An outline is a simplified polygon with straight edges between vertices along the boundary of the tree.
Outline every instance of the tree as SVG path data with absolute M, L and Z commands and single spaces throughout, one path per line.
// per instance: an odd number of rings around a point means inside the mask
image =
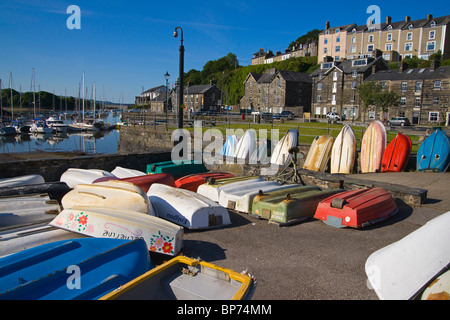
M 368 81 L 360 84 L 357 89 L 361 103 L 361 107 L 363 115 L 363 122 L 365 122 L 365 114 L 366 112 L 368 107 L 377 103 L 377 95 L 381 92 L 382 88 L 380 83 L 373 81 Z
M 397 93 L 390 91 L 381 91 L 375 95 L 375 104 L 384 112 L 388 112 L 389 108 L 391 107 L 398 106 L 400 97 Z

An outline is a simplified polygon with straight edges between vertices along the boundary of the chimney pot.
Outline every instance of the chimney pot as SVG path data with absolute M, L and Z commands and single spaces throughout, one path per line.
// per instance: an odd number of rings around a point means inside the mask
M 326 23 L 326 29 L 325 27 L 326 30 L 330 28 L 330 23 L 328 20 Z
M 428 14 L 427 16 L 427 20 L 429 20 L 433 19 L 433 15 L 432 14 Z
M 405 17 L 405 22 L 410 22 L 411 18 L 408 16 Z
M 391 24 L 392 18 L 389 16 L 387 16 L 386 19 L 386 23 L 387 25 Z

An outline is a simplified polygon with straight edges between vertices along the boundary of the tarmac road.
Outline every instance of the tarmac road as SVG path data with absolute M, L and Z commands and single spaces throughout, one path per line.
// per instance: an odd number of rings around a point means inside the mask
M 265 220 L 257 220 L 245 214 L 230 212 L 232 224 L 225 228 L 201 231 L 185 230 L 185 247 L 182 253 L 188 257 L 199 258 L 205 261 L 240 272 L 245 270 L 255 277 L 256 283 L 251 293 L 251 300 L 378 300 L 375 292 L 368 287 L 364 266 L 367 259 L 371 253 L 402 238 L 439 215 L 450 210 L 450 200 L 448 196 L 450 188 L 450 173 L 428 173 L 405 172 L 392 174 L 375 174 L 353 175 L 355 177 L 361 176 L 365 179 L 395 183 L 429 190 L 427 203 L 413 209 L 398 199 L 399 212 L 391 219 L 364 229 L 339 229 L 329 226 L 318 220 L 310 220 L 297 225 L 282 228 Z

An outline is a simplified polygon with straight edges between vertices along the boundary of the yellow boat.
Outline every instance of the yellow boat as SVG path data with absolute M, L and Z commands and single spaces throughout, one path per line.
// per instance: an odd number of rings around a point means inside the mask
M 106 295 L 100 298 L 100 300 L 243 300 L 248 293 L 253 279 L 247 275 L 241 274 L 226 268 L 219 267 L 213 264 L 182 256 L 178 256 L 158 266 L 120 287 Z

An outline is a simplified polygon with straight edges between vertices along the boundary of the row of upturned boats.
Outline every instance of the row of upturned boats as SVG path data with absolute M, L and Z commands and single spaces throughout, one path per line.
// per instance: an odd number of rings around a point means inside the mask
M 184 229 L 205 229 L 231 226 L 230 211 L 239 212 L 283 226 L 315 218 L 333 227 L 345 227 L 362 228 L 389 218 L 399 210 L 391 195 L 381 187 L 348 191 L 340 189 L 323 190 L 316 186 L 304 186 L 296 184 L 281 184 L 260 176 L 242 177 L 223 172 L 209 172 L 203 163 L 193 161 L 167 162 L 148 164 L 146 172 L 119 167 L 110 172 L 98 169 L 67 169 L 58 182 L 46 183 L 40 175 L 34 175 L 0 180 L 0 200 L 2 211 L 0 221 L 0 273 L 2 277 L 0 288 L 0 299 L 243 299 L 249 291 L 252 281 L 251 277 L 207 263 L 187 258 L 182 256 Z M 380 298 L 416 298 L 419 283 L 421 290 L 436 274 L 444 274 L 450 258 L 441 252 L 444 248 L 435 245 L 429 232 L 418 232 L 418 237 L 429 237 L 422 241 L 421 249 L 440 261 L 433 263 L 416 263 L 416 268 L 427 269 L 420 278 L 399 294 L 397 288 L 388 282 L 381 284 L 373 273 L 374 266 L 382 266 L 382 273 L 392 267 L 392 263 L 399 265 L 417 252 L 409 240 L 402 240 L 395 250 L 402 253 L 393 254 L 390 249 L 375 253 L 367 260 L 366 271 Z M 286 164 L 292 144 L 296 145 L 296 133 L 289 132 L 276 147 L 271 160 L 282 159 Z M 158 266 L 153 265 L 149 252 L 169 256 L 171 260 Z M 250 157 L 250 150 L 242 144 L 239 149 Z M 78 288 L 76 275 L 77 270 L 84 284 Z M 450 224 L 434 223 L 438 227 L 445 228 Z M 445 286 L 448 282 L 444 276 L 439 283 Z M 449 213 L 440 218 L 448 220 Z M 406 274 L 404 281 L 411 281 Z

